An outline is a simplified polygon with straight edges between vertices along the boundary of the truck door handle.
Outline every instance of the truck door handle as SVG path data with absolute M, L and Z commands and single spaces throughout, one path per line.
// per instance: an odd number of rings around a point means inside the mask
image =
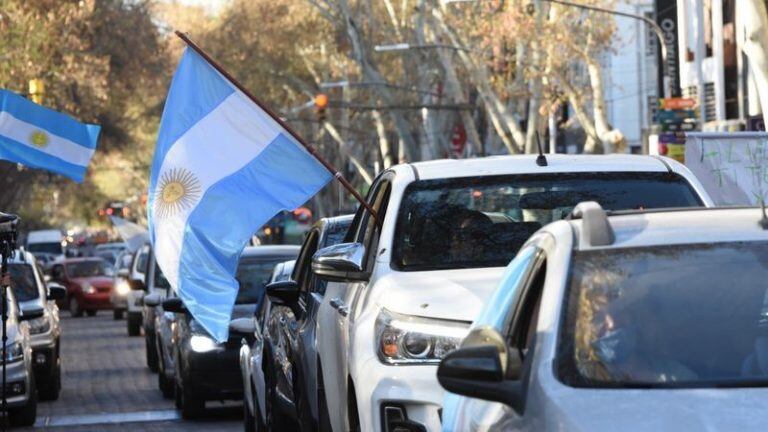
M 333 298 L 329 302 L 331 306 L 339 312 L 342 316 L 346 317 L 349 313 L 349 309 L 340 298 Z

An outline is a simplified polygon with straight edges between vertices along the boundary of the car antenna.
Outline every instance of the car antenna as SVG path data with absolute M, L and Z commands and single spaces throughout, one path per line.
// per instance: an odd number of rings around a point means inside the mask
M 536 159 L 536 164 L 539 166 L 548 166 L 548 163 L 546 158 L 543 152 L 540 140 L 538 131 L 536 131 L 536 138 L 538 149 L 539 154 L 537 158 Z
M 762 213 L 762 217 L 759 223 L 762 229 L 767 230 L 768 230 L 768 215 L 766 212 L 766 206 L 765 199 L 761 197 L 760 201 Z

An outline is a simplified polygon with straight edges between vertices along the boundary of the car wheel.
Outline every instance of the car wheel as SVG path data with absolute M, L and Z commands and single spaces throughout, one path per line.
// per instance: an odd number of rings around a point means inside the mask
M 53 401 L 59 398 L 61 387 L 61 370 L 57 359 L 55 368 L 46 382 L 38 384 L 38 396 L 41 401 Z
M 322 369 L 318 366 L 317 376 L 318 374 L 318 428 L 319 432 L 332 432 L 332 428 L 327 403 L 324 387 L 322 373 Z
M 244 428 L 244 432 L 254 432 L 258 430 L 256 424 L 256 420 L 255 416 L 251 412 L 247 402 L 244 399 L 243 404 Z
M 127 330 L 129 336 L 139 336 L 141 327 L 141 317 L 140 315 L 128 313 L 127 318 Z
M 201 417 L 204 413 L 205 407 L 205 400 L 196 395 L 189 384 L 182 383 L 181 389 L 181 404 L 182 418 L 187 419 L 193 419 Z
M 80 317 L 83 315 L 83 311 L 77 298 L 75 297 L 70 297 L 68 305 L 70 314 L 73 317 Z
M 150 335 L 145 336 L 146 358 L 146 363 L 151 372 L 158 373 L 158 358 L 156 349 L 154 345 L 153 341 L 150 341 Z
M 97 312 L 97 310 L 87 310 L 86 312 L 89 317 L 91 317 L 96 316 Z
M 14 426 L 20 426 L 29 427 L 33 426 L 36 420 L 37 408 L 38 401 L 37 396 L 37 390 L 33 375 L 30 381 L 31 383 L 29 390 L 30 395 L 27 404 L 22 407 L 10 412 L 10 423 Z
M 114 311 L 113 309 L 113 319 L 115 320 L 119 320 L 123 319 L 123 315 L 124 311 L 122 310 L 115 309 Z

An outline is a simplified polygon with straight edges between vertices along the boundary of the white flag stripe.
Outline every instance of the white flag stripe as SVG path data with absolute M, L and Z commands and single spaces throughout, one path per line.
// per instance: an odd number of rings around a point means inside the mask
M 154 216 L 156 258 L 161 264 L 167 279 L 174 288 L 178 288 L 178 266 L 187 218 L 197 205 L 209 187 L 220 180 L 233 174 L 245 166 L 261 153 L 267 145 L 275 139 L 282 130 L 272 119 L 262 113 L 261 109 L 254 105 L 239 92 L 235 92 L 227 98 L 211 112 L 192 127 L 172 145 L 164 160 L 158 175 L 157 189 L 162 186 L 164 175 L 174 169 L 182 168 L 191 173 L 199 183 L 200 190 L 192 202 L 175 213 L 164 217 Z M 154 195 L 155 201 L 160 200 L 160 196 Z
M 51 155 L 71 164 L 82 166 L 87 166 L 95 150 L 77 144 L 65 138 L 55 135 L 36 126 L 18 119 L 6 111 L 0 111 L 0 134 L 32 149 Z M 32 134 L 36 132 L 44 132 L 49 142 L 44 146 L 37 147 L 31 143 Z

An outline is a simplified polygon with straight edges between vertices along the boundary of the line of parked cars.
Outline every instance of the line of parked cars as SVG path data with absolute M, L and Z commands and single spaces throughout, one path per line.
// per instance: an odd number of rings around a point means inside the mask
M 189 417 L 199 416 L 207 400 L 243 398 L 244 430 L 397 431 L 688 429 L 763 429 L 763 415 L 739 415 L 758 411 L 768 372 L 768 292 L 763 281 L 768 263 L 768 216 L 755 209 L 716 209 L 697 179 L 682 165 L 668 158 L 628 155 L 559 157 L 511 156 L 404 164 L 387 169 L 376 178 L 366 198 L 375 214 L 362 207 L 353 215 L 322 219 L 308 232 L 301 248 L 280 252 L 263 246 L 245 250 L 237 278 L 255 294 L 234 309 L 228 342 L 217 345 L 191 317 L 160 275 L 148 248 L 143 280 L 143 319 L 149 366 L 158 370 L 158 386 Z M 257 256 L 271 256 L 254 286 L 241 271 Z M 606 406 L 619 413 L 605 416 Z
M 34 425 L 36 418 L 38 400 L 57 400 L 61 389 L 61 372 L 59 311 L 56 301 L 66 298 L 66 289 L 60 285 L 52 282 L 47 283 L 41 266 L 30 252 L 17 250 L 10 259 L 8 265 L 11 289 L 7 291 L 7 304 L 0 304 L 0 308 L 4 308 L 8 311 L 6 355 L 1 361 L 5 362 L 7 375 L 6 384 L 0 391 L 4 391 L 7 399 L 11 425 L 26 426 Z

